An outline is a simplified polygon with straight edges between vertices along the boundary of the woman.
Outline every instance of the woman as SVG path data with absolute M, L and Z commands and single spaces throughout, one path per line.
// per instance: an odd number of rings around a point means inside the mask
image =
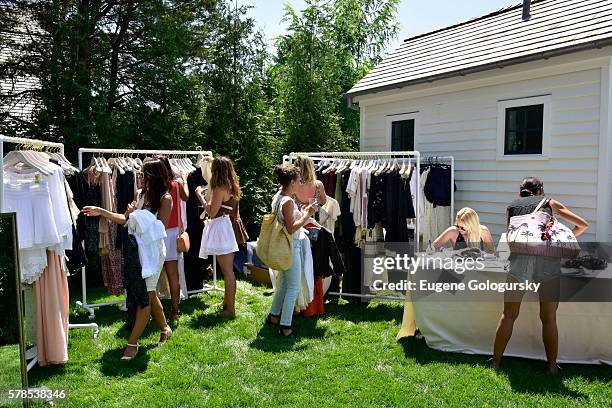
M 215 255 L 222 271 L 225 285 L 223 303 L 223 311 L 216 316 L 235 318 L 235 306 L 236 280 L 233 269 L 234 253 L 239 250 L 238 244 L 243 242 L 246 234 L 238 215 L 239 200 L 242 194 L 232 161 L 226 157 L 217 157 L 212 161 L 210 186 L 211 192 L 210 200 L 206 201 L 204 195 L 205 190 L 200 188 L 195 191 L 211 219 L 206 221 L 202 237 L 199 257 L 206 259 L 210 255 Z
M 157 219 L 167 226 L 172 208 L 172 198 L 168 192 L 170 179 L 165 165 L 159 158 L 144 162 L 142 170 L 143 174 L 142 189 L 137 192 L 137 199 L 128 206 L 128 210 L 123 214 L 114 213 L 99 207 L 89 206 L 84 207 L 82 211 L 88 217 L 101 216 L 120 225 L 125 225 L 131 212 L 135 209 L 146 209 L 157 216 Z M 139 348 L 138 340 L 148 323 L 151 314 L 160 330 L 160 345 L 171 337 L 172 331 L 166 321 L 162 305 L 156 293 L 157 284 L 161 271 L 161 266 L 157 273 L 145 279 L 148 296 L 148 305 L 144 306 L 138 305 L 136 312 L 135 322 L 128 340 L 128 344 L 123 354 L 122 360 L 132 360 L 136 355 Z
M 455 225 L 448 228 L 433 242 L 434 249 L 438 249 L 446 245 L 447 242 L 451 242 L 453 249 L 460 249 L 465 248 L 469 245 L 475 245 L 488 252 L 493 253 L 494 247 L 492 237 L 487 227 L 480 224 L 479 217 L 475 210 L 465 207 L 458 211 L 456 216 Z
M 327 198 L 324 187 L 322 182 L 316 178 L 313 161 L 308 156 L 298 156 L 295 161 L 295 166 L 300 170 L 300 181 L 296 186 L 292 197 L 301 209 L 307 206 L 313 201 L 319 206 L 323 206 L 327 202 Z
M 179 226 L 183 223 L 178 221 L 181 216 L 181 205 L 180 200 L 185 201 L 189 200 L 189 192 L 187 182 L 187 174 L 182 174 L 182 176 L 172 180 L 170 186 L 170 194 L 172 198 L 172 209 L 166 229 L 167 235 L 165 239 L 166 251 L 166 260 L 164 264 L 170 289 L 172 309 L 170 318 L 172 322 L 178 322 L 180 315 L 179 307 L 180 299 L 180 290 L 178 264 L 177 238 L 179 234 Z M 167 157 L 163 156 L 157 156 L 166 166 L 169 175 L 173 176 L 174 173 Z
M 558 340 L 558 334 L 556 322 L 556 314 L 558 303 L 560 259 L 546 256 L 534 256 L 511 253 L 510 258 L 510 270 L 508 278 L 508 282 L 528 281 L 541 283 L 539 292 L 540 302 L 540 317 L 542 324 L 542 334 L 547 360 L 547 373 L 556 374 L 559 369 L 557 364 Z M 512 333 L 514 323 L 518 316 L 524 291 L 514 291 L 504 293 L 504 309 L 497 327 L 494 345 L 494 354 L 490 362 L 491 367 L 498 369 L 504 352 Z M 542 182 L 534 176 L 523 180 L 520 189 L 520 197 L 508 205 L 506 218 L 507 228 L 510 217 L 529 214 L 535 210 L 545 196 Z M 573 232 L 575 236 L 581 235 L 588 227 L 588 223 L 583 219 L 568 209 L 559 201 L 552 199 L 547 200 L 540 210 L 552 215 L 562 217 L 574 225 Z
M 295 166 L 287 164 L 275 167 L 275 173 L 281 188 L 272 199 L 272 210 L 277 216 L 278 220 L 282 222 L 287 230 L 293 237 L 293 261 L 290 269 L 280 272 L 280 280 L 276 289 L 270 312 L 267 319 L 268 323 L 275 325 L 280 324 L 279 334 L 289 338 L 295 338 L 291 325 L 295 304 L 300 290 L 302 265 L 301 264 L 301 239 L 304 235 L 302 228 L 307 223 L 318 208 L 315 204 L 308 205 L 301 211 L 292 197 L 300 184 L 300 170 Z

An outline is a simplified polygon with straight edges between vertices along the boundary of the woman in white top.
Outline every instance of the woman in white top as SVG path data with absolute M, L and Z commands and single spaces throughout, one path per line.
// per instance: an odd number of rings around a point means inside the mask
M 277 214 L 278 219 L 284 223 L 286 229 L 293 237 L 293 264 L 287 271 L 281 271 L 279 283 L 276 289 L 270 312 L 267 319 L 268 323 L 275 325 L 280 324 L 279 334 L 289 338 L 295 338 L 291 325 L 295 305 L 300 289 L 301 281 L 300 277 L 301 271 L 301 242 L 300 237 L 303 233 L 302 227 L 307 224 L 312 216 L 319 208 L 314 204 L 308 205 L 301 211 L 292 197 L 300 180 L 300 173 L 298 168 L 289 164 L 275 167 L 275 173 L 281 188 L 272 199 L 272 211 Z
M 166 226 L 168 222 L 172 208 L 172 198 L 168 191 L 171 179 L 164 164 L 158 158 L 144 163 L 143 168 L 143 188 L 138 193 L 137 199 L 128 206 L 128 210 L 123 214 L 114 213 L 99 207 L 91 206 L 84 207 L 82 211 L 87 216 L 101 216 L 120 225 L 126 225 L 130 214 L 134 209 L 143 207 L 153 213 Z M 162 264 L 156 274 L 145 279 L 149 300 L 149 306 L 137 308 L 136 319 L 128 340 L 128 344 L 121 359 L 125 361 L 132 360 L 137 354 L 139 347 L 138 341 L 149 321 L 151 315 L 161 331 L 159 343 L 163 343 L 171 336 L 172 331 L 166 320 L 161 302 L 156 293 L 156 287 L 161 271 Z

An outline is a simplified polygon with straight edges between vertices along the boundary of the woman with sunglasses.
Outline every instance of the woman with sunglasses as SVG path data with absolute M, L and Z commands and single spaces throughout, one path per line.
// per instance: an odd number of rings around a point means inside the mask
M 445 246 L 449 241 L 454 249 L 460 249 L 468 247 L 477 247 L 490 253 L 494 253 L 494 246 L 491 234 L 486 226 L 480 224 L 479 217 L 475 210 L 465 207 L 458 211 L 455 221 L 455 225 L 448 228 L 433 242 L 434 249 L 438 249 Z

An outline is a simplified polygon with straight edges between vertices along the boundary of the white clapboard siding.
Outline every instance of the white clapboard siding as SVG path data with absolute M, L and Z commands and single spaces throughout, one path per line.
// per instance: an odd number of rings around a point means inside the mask
M 505 208 L 517 195 L 520 182 L 526 176 L 537 176 L 544 181 L 546 194 L 557 199 L 589 221 L 590 229 L 583 239 L 594 240 L 597 220 L 597 177 L 599 152 L 598 147 L 600 127 L 600 70 L 594 69 L 449 93 L 386 103 L 370 104 L 366 95 L 361 98 L 365 106 L 362 141 L 362 151 L 390 150 L 388 128 L 389 116 L 417 112 L 417 128 L 415 134 L 415 147 L 424 155 L 453 155 L 456 161 L 456 181 L 458 190 L 455 196 L 456 210 L 467 205 L 479 212 L 482 221 L 496 236 L 503 232 Z M 497 101 L 550 94 L 551 103 L 549 160 L 497 160 Z

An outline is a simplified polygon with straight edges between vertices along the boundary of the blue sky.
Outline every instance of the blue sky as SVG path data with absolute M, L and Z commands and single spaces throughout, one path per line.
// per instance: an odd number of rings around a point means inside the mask
M 398 47 L 405 38 L 421 33 L 430 31 L 488 13 L 510 5 L 518 4 L 520 0 L 401 0 L 398 17 L 400 28 L 398 38 L 391 44 L 387 50 L 389 52 Z M 305 6 L 305 0 L 237 0 L 238 4 L 254 6 L 249 13 L 257 22 L 258 27 L 263 30 L 270 46 L 273 45 L 273 38 L 284 32 L 285 27 L 281 22 L 284 4 L 289 4 L 299 10 Z

